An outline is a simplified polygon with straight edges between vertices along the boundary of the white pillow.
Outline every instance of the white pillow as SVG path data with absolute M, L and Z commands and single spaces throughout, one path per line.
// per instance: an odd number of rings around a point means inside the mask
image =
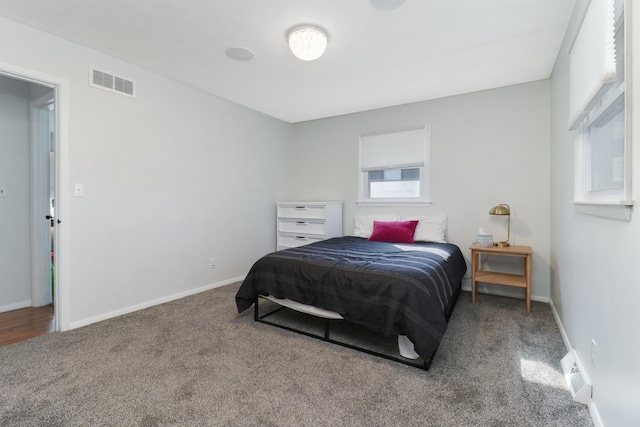
M 353 235 L 357 237 L 368 238 L 370 237 L 373 231 L 373 225 L 374 221 L 380 221 L 391 222 L 400 221 L 400 216 L 391 214 L 381 214 L 377 215 L 354 215 L 355 225 Z
M 442 215 L 422 216 L 402 216 L 401 221 L 418 220 L 419 222 L 415 230 L 414 239 L 416 241 L 424 241 L 442 243 L 446 243 L 445 236 L 447 229 L 447 214 L 440 214 Z

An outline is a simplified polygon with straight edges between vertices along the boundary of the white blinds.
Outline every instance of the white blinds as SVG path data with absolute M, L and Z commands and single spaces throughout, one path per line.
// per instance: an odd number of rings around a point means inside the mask
M 362 171 L 378 170 L 402 167 L 417 166 L 423 166 L 425 161 L 425 144 L 427 136 L 425 128 L 420 128 L 422 129 L 365 136 L 361 136 L 360 141 L 360 166 Z
M 606 88 L 606 84 L 616 80 L 616 74 L 614 4 L 614 0 L 591 0 L 590 4 L 581 26 L 570 54 L 570 96 L 569 129 L 574 131 L 592 106 L 593 102 L 598 99 L 602 90 Z

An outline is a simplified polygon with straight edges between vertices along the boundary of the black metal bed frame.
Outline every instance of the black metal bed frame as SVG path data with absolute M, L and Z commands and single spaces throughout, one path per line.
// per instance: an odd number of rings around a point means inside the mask
M 337 321 L 344 322 L 349 322 L 346 320 L 324 318 L 324 334 L 320 335 L 309 332 L 267 320 L 266 318 L 279 311 L 288 307 L 282 305 L 264 314 L 260 315 L 259 310 L 259 300 L 264 297 L 257 295 L 254 305 L 254 320 L 266 324 L 280 328 L 344 347 L 369 354 L 428 371 L 437 352 L 438 346 L 433 352 L 429 360 L 423 360 L 422 363 L 405 358 L 397 357 L 330 338 L 331 329 L 331 324 Z M 445 310 L 445 317 L 448 324 L 456 304 L 461 291 L 461 284 L 455 290 Z M 298 312 L 310 317 L 321 318 L 307 313 Z

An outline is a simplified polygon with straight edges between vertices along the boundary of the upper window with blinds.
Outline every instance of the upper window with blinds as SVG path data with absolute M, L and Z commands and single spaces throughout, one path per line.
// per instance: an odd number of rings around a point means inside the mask
M 359 150 L 359 202 L 391 203 L 408 202 L 429 202 L 429 169 L 430 147 L 430 128 L 428 126 L 419 129 L 372 135 L 364 135 L 360 137 Z
M 629 144 L 625 76 L 627 72 L 625 33 L 625 0 L 591 0 L 570 54 L 570 103 L 571 107 L 570 130 L 576 130 L 575 136 L 576 140 L 575 187 L 574 201 L 578 203 L 621 205 L 631 205 L 631 166 Z
M 615 17 L 614 0 L 591 0 L 570 52 L 570 65 L 569 101 L 570 105 L 569 124 L 570 131 L 576 129 L 603 95 L 609 89 L 610 84 L 618 80 L 616 61 Z M 615 2 L 622 5 L 623 1 L 619 0 Z

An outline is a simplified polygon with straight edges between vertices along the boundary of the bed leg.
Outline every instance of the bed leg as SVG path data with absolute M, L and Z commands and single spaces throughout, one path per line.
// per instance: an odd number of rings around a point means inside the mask
M 257 295 L 254 304 L 254 321 L 258 321 L 259 319 L 259 298 Z
M 324 336 L 326 340 L 328 340 L 330 335 L 330 319 L 325 319 L 325 329 Z

